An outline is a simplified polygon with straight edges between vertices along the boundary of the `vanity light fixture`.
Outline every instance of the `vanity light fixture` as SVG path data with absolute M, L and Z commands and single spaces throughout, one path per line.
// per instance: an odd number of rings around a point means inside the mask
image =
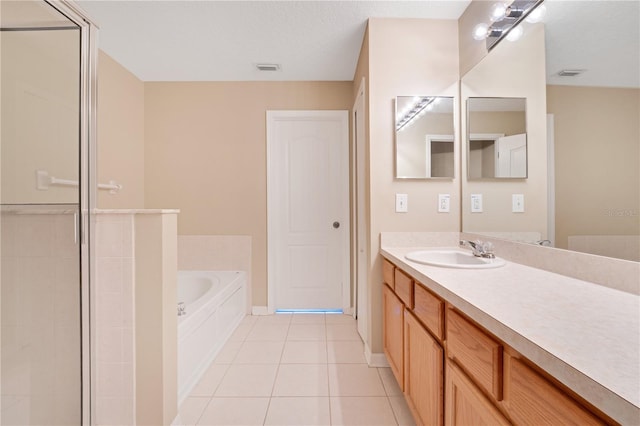
M 411 124 L 414 118 L 422 116 L 427 111 L 432 108 L 437 101 L 437 97 L 415 97 L 410 105 L 397 114 L 396 121 L 396 131 L 399 131 Z
M 474 27 L 472 36 L 476 40 L 486 40 L 487 49 L 491 50 L 502 38 L 506 38 L 511 41 L 515 41 L 521 37 L 523 33 L 523 29 L 518 24 L 525 19 L 529 22 L 539 22 L 544 15 L 545 11 L 542 5 L 543 0 L 513 0 L 510 2 L 500 2 L 496 3 L 492 6 L 489 18 L 490 23 L 479 23 Z M 532 19 L 527 19 L 530 15 Z

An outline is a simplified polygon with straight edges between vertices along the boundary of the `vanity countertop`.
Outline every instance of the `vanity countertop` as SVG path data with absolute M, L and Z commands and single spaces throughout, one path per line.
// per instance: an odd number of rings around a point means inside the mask
M 425 247 L 383 247 L 381 254 L 431 290 L 450 303 L 608 415 L 622 424 L 637 424 L 640 420 L 640 296 L 512 262 L 495 269 L 454 269 L 424 265 L 407 260 L 405 256 L 408 252 Z

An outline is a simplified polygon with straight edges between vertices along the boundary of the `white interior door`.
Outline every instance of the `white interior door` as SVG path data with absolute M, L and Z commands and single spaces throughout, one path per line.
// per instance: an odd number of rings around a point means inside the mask
M 526 138 L 526 134 L 517 134 L 519 135 L 504 136 L 499 138 L 496 142 L 496 150 L 497 154 L 496 165 L 496 177 L 526 177 L 527 166 L 526 165 L 527 159 Z
M 349 308 L 349 246 L 348 153 L 348 111 L 268 111 L 267 116 L 268 171 L 268 263 L 269 311 L 286 309 L 299 310 L 313 309 L 322 310 Z

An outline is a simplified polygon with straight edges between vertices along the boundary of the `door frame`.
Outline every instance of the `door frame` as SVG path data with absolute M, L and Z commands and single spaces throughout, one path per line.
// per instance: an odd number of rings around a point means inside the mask
M 365 78 L 362 77 L 352 111 L 352 215 L 353 225 L 352 234 L 353 284 L 353 315 L 357 321 L 357 329 L 363 341 L 368 344 L 369 317 L 368 288 L 368 263 L 367 230 L 365 168 L 366 160 L 366 125 Z M 358 127 L 357 129 L 356 113 L 358 113 L 358 118 L 362 124 L 363 134 L 357 137 Z M 360 251 L 364 253 L 364 257 L 360 255 Z
M 349 201 L 349 118 L 347 110 L 266 110 L 266 130 L 267 186 L 267 312 L 272 315 L 275 311 L 277 297 L 274 255 L 277 245 L 276 221 L 271 219 L 279 215 L 279 206 L 275 199 L 273 188 L 275 172 L 273 164 L 274 158 L 275 137 L 273 133 L 273 124 L 279 120 L 300 120 L 306 118 L 320 118 L 331 117 L 342 121 L 345 129 L 341 137 L 341 167 L 342 180 L 340 196 L 343 201 L 342 212 L 344 230 L 342 241 L 344 253 L 341 266 L 342 287 L 341 291 L 343 312 L 348 312 L 350 308 L 351 287 L 350 282 L 350 255 L 351 250 L 350 243 L 351 227 Z

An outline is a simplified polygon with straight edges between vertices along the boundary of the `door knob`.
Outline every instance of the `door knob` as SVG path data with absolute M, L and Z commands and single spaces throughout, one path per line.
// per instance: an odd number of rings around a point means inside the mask
M 333 228 L 338 229 L 340 226 L 340 222 L 336 221 L 334 222 L 333 223 Z

